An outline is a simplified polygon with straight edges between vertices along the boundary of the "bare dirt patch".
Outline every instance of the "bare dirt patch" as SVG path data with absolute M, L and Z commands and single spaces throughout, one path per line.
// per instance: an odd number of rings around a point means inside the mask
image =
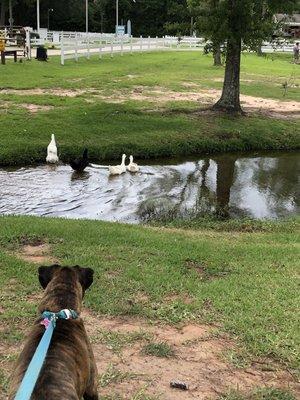
M 130 92 L 122 91 L 113 92 L 109 95 L 101 90 L 95 88 L 79 89 L 64 89 L 60 88 L 44 89 L 37 88 L 35 89 L 1 89 L 0 94 L 35 95 L 50 95 L 62 97 L 76 97 L 87 93 L 90 97 L 84 100 L 89 103 L 93 103 L 96 98 L 109 103 L 123 103 L 129 100 L 154 102 L 162 104 L 172 101 L 189 101 L 196 102 L 205 106 L 209 106 L 215 103 L 220 97 L 221 91 L 217 89 L 201 89 L 199 84 L 187 82 L 183 82 L 182 86 L 188 89 L 194 89 L 194 91 L 187 91 L 179 92 L 165 89 L 158 86 L 151 87 L 143 86 L 136 86 Z M 241 95 L 241 102 L 246 112 L 253 112 L 280 119 L 300 118 L 300 102 L 294 101 L 284 101 L 251 96 L 245 95 Z M 29 104 L 22 105 L 31 112 L 46 111 L 52 106 L 45 106 Z M 252 79 L 245 79 L 244 82 L 252 82 Z M 127 79 L 134 79 L 134 75 L 131 76 Z
M 0 90 L 0 94 L 7 94 L 24 95 L 22 96 L 29 95 L 52 95 L 62 97 L 75 97 L 87 92 L 87 90 L 81 89 L 72 89 L 52 88 L 54 89 L 46 88 L 44 89 L 40 88 L 37 88 L 33 89 L 2 89 Z
M 41 111 L 49 111 L 55 108 L 53 106 L 32 104 L 31 104 L 24 103 L 19 105 L 24 108 L 29 111 L 29 112 L 33 114 L 37 113 Z
M 37 244 L 26 244 L 21 247 L 21 249 L 17 255 L 18 255 L 18 257 L 28 262 L 33 263 L 39 264 L 42 263 L 48 263 L 55 262 L 55 259 L 50 255 L 51 253 L 51 249 L 49 244 L 45 243 L 39 243 Z
M 92 337 L 97 337 L 97 332 L 102 329 L 118 334 L 131 334 L 135 332 L 145 332 L 145 341 L 149 341 L 149 334 L 154 343 L 167 343 L 175 352 L 175 357 L 164 358 L 142 355 L 143 341 L 139 340 L 124 347 L 120 353 L 115 353 L 102 341 L 92 340 L 100 376 L 113 367 L 124 378 L 116 380 L 112 378 L 110 382 L 99 389 L 101 396 L 116 394 L 125 399 L 132 399 L 141 390 L 156 399 L 160 398 L 165 400 L 188 399 L 213 399 L 226 392 L 230 389 L 237 389 L 248 391 L 258 386 L 272 386 L 286 388 L 300 392 L 294 379 L 288 372 L 275 368 L 271 371 L 263 371 L 259 364 L 246 368 L 237 368 L 226 362 L 224 356 L 224 352 L 235 347 L 233 342 L 226 336 L 217 334 L 214 326 L 190 324 L 178 328 L 167 325 L 151 325 L 142 319 L 119 318 L 97 318 L 85 310 L 83 316 L 88 333 Z M 189 383 L 190 391 L 183 391 L 169 388 L 171 380 L 178 380 Z
M 207 90 L 200 89 L 196 92 L 179 92 L 164 90 L 161 88 L 149 88 L 137 87 L 129 94 L 129 98 L 133 100 L 154 101 L 163 103 L 169 101 L 194 101 L 204 105 L 213 105 L 220 97 L 222 91 L 215 89 L 205 89 Z M 280 118 L 300 118 L 300 103 L 295 101 L 283 101 L 272 99 L 268 99 L 245 95 L 241 95 L 241 102 L 245 110 L 249 112 L 256 112 L 270 116 Z M 119 96 L 120 101 L 123 98 Z
M 220 97 L 222 91 L 215 89 L 199 89 L 195 92 L 190 91 L 178 92 L 169 90 L 159 87 L 155 87 L 137 86 L 128 93 L 113 93 L 110 95 L 102 95 L 100 91 L 98 95 L 94 90 L 93 95 L 98 98 L 106 102 L 113 103 L 123 103 L 129 100 L 154 102 L 160 104 L 172 101 L 189 101 L 196 102 L 204 106 L 209 106 L 215 103 Z M 293 118 L 300 118 L 300 103 L 296 101 L 284 101 L 251 96 L 245 95 L 241 95 L 241 102 L 245 111 L 251 113 L 257 113 L 280 119 Z M 187 88 L 198 87 L 198 84 L 186 85 L 189 83 L 183 83 Z
M 190 323 L 179 327 L 149 323 L 142 319 L 98 317 L 85 309 L 82 315 L 88 334 L 92 341 L 99 374 L 99 396 L 107 396 L 125 399 L 140 399 L 142 394 L 151 396 L 155 399 L 170 400 L 182 400 L 197 399 L 202 400 L 215 399 L 230 389 L 237 389 L 248 392 L 259 386 L 279 387 L 293 391 L 296 395 L 300 395 L 300 390 L 294 378 L 291 374 L 276 367 L 264 370 L 264 364 L 256 363 L 247 368 L 236 368 L 225 360 L 223 352 L 236 348 L 234 343 L 227 335 L 222 334 L 213 326 Z M 7 380 L 13 368 L 14 362 L 22 347 L 22 342 L 17 345 L 0 345 L 0 370 Z M 99 339 L 99 332 L 104 330 L 113 335 L 131 335 L 137 334 L 137 340 L 128 342 L 117 353 L 104 341 Z M 174 351 L 176 356 L 165 358 L 145 355 L 141 352 L 144 345 L 150 343 L 167 343 Z M 184 391 L 170 388 L 170 383 L 174 380 L 183 381 L 189 385 L 189 391 Z M 28 300 L 38 302 L 43 293 L 39 293 Z M 5 389 L 0 387 L 0 399 L 5 399 Z

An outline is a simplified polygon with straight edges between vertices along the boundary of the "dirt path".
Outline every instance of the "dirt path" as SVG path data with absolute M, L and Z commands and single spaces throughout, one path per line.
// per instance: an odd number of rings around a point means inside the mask
M 0 94 L 35 95 L 52 95 L 62 97 L 74 97 L 84 95 L 90 96 L 85 99 L 88 103 L 92 103 L 97 99 L 110 103 L 122 103 L 129 100 L 154 102 L 162 104 L 171 101 L 189 101 L 198 102 L 200 105 L 207 106 L 214 104 L 220 97 L 222 91 L 215 89 L 208 89 L 204 90 L 199 88 L 196 89 L 197 85 L 184 83 L 184 86 L 188 89 L 193 89 L 193 91 L 188 91 L 178 92 L 165 89 L 161 87 L 152 87 L 138 86 L 129 91 L 116 91 L 108 95 L 101 90 L 95 88 L 81 89 L 64 89 L 60 88 L 44 89 L 26 89 L 22 90 L 10 89 L 4 89 L 0 90 Z M 294 101 L 284 101 L 251 96 L 241 94 L 241 104 L 245 111 L 250 113 L 255 112 L 271 117 L 283 119 L 300 118 L 300 102 Z M 24 103 L 26 104 L 19 104 L 20 107 L 24 107 L 30 112 L 35 113 L 39 111 L 48 111 L 52 109 L 50 106 L 40 106 Z

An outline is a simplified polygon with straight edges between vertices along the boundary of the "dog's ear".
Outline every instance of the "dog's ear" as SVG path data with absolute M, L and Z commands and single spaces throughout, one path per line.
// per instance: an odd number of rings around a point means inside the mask
M 77 272 L 78 270 L 80 284 L 81 284 L 84 290 L 86 290 L 91 286 L 93 282 L 93 278 L 94 270 L 90 268 L 84 268 L 77 266 L 76 265 Z
M 39 281 L 44 290 L 53 277 L 53 275 L 55 271 L 60 266 L 56 264 L 55 265 L 47 266 L 43 266 L 39 267 L 38 271 L 39 275 Z

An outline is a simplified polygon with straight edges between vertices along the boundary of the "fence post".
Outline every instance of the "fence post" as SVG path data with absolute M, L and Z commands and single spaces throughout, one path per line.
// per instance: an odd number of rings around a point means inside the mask
M 75 33 L 75 59 L 77 63 L 78 61 L 78 39 L 76 31 Z
M 132 36 L 132 34 L 130 37 L 130 52 L 132 56 L 133 50 Z
M 124 39 L 122 34 L 121 39 L 121 56 L 123 56 L 123 41 Z
M 165 48 L 166 44 L 166 39 L 164 35 L 163 37 L 163 48 Z
M 102 57 L 102 35 L 100 35 L 100 39 L 99 54 L 99 61 Z
M 90 60 L 90 46 L 89 33 L 87 33 L 87 59 Z
M 111 38 L 111 58 L 113 58 L 113 38 Z
M 156 36 L 156 50 L 158 47 L 158 36 Z
M 150 36 L 148 36 L 148 50 L 150 50 L 150 40 L 151 40 Z
M 141 34 L 140 39 L 140 50 L 142 53 L 142 46 L 143 38 Z
M 65 62 L 64 55 L 64 43 L 63 34 L 62 32 L 61 41 L 61 65 L 64 65 L 64 60 Z
M 27 59 L 30 60 L 31 60 L 31 44 L 30 33 L 29 29 L 26 29 L 26 45 Z

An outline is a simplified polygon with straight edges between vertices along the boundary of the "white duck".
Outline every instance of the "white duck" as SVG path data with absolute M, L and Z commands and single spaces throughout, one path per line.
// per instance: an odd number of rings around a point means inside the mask
M 51 139 L 51 141 L 47 148 L 47 153 L 46 162 L 51 163 L 53 164 L 58 163 L 59 159 L 57 153 L 57 148 L 54 134 L 52 134 Z
M 109 174 L 112 175 L 120 175 L 126 172 L 126 166 L 125 164 L 126 156 L 127 155 L 123 154 L 122 159 L 122 163 L 120 165 L 114 166 L 109 166 Z
M 134 173 L 139 172 L 140 168 L 139 168 L 138 164 L 134 163 L 133 161 L 133 157 L 132 155 L 128 158 L 130 159 L 130 163 L 128 164 L 127 169 L 128 171 Z

